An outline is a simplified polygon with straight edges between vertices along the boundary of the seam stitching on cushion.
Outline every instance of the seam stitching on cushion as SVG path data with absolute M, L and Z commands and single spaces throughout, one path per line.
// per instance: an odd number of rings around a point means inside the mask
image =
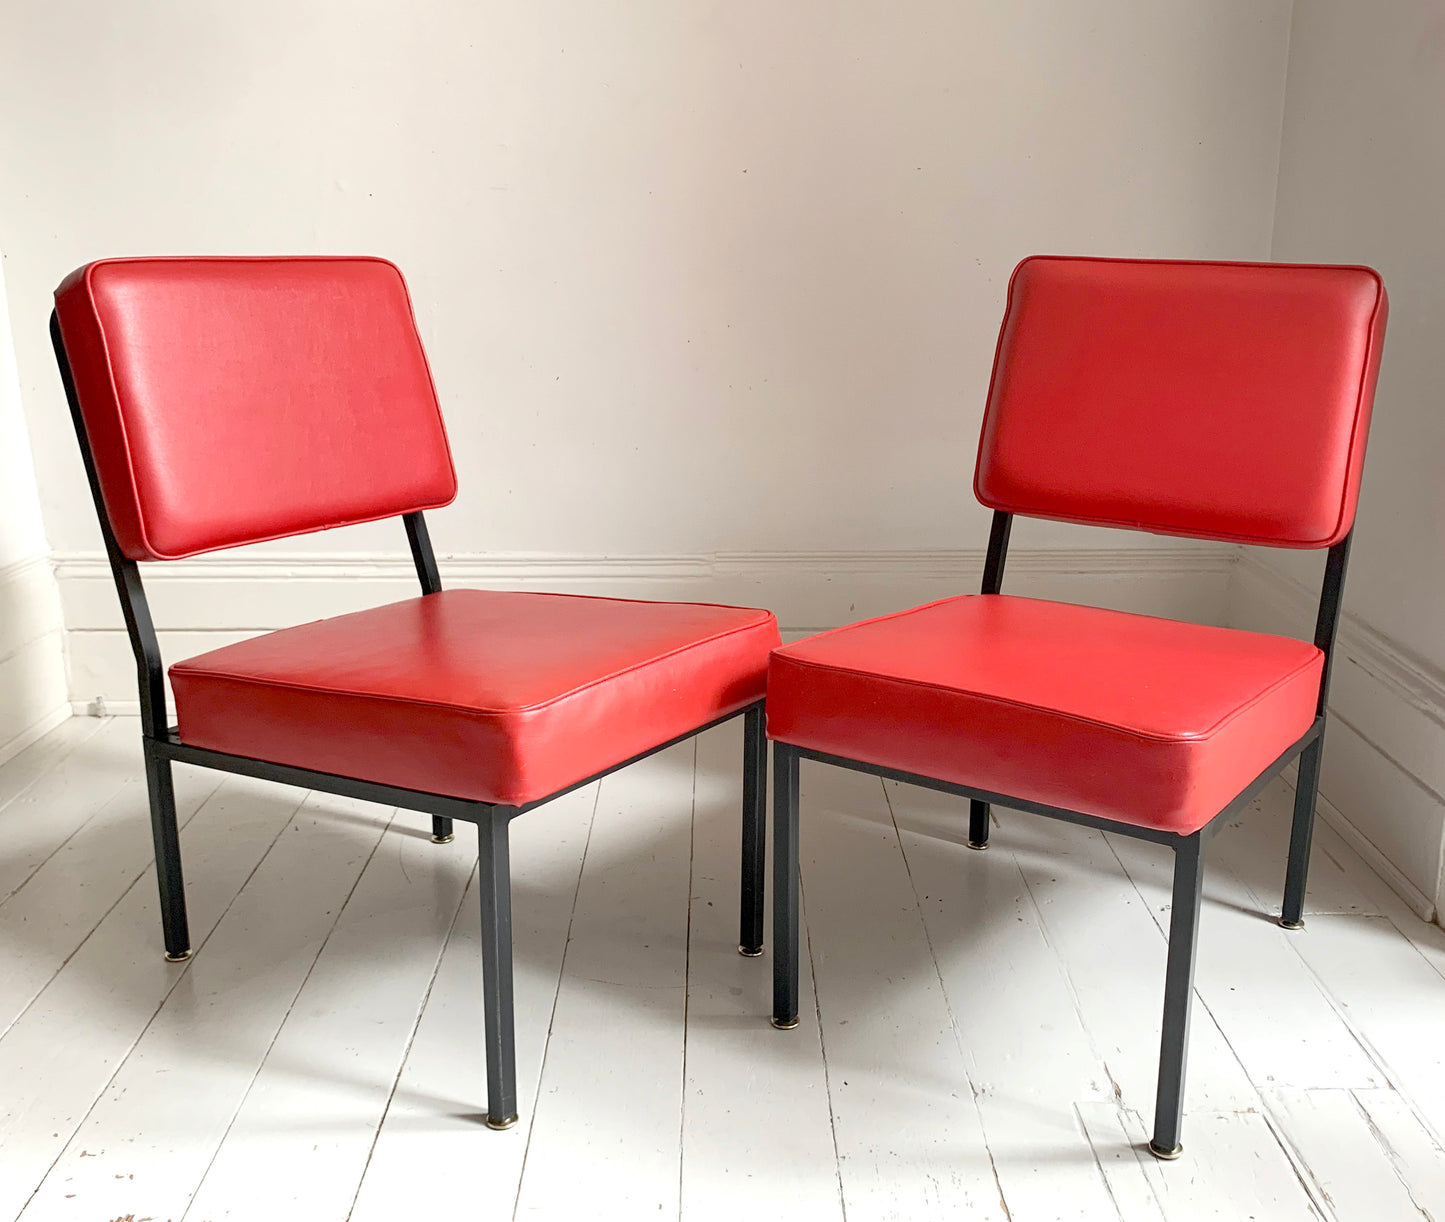
M 724 640 L 734 635 L 767 626 L 768 620 L 739 626 L 620 669 L 537 703 L 525 706 L 498 708 L 422 699 L 401 695 L 387 695 L 335 687 L 324 687 L 197 668 L 187 669 L 188 663 L 184 661 L 173 664 L 169 673 L 184 678 L 216 679 L 263 688 L 277 688 L 387 703 L 398 703 L 451 710 L 472 716 L 495 717 L 539 712 L 600 685 L 608 683 L 696 648 Z
M 1024 595 L 998 593 L 952 595 L 901 611 L 888 613 L 823 631 L 794 642 L 780 646 L 774 651 L 790 659 L 799 657 L 788 650 L 870 625 L 900 619 L 947 604 L 978 599 L 997 599 L 1009 602 L 1064 607 L 1111 616 L 1120 616 L 1134 620 L 1202 628 L 1229 633 L 1241 631 L 1234 629 L 1221 629 L 1208 625 L 1195 625 L 1165 617 L 1133 612 L 1126 612 L 1084 604 L 1067 603 Z M 1295 641 L 1299 643 L 1298 639 L 1277 634 L 1247 632 L 1249 636 Z M 813 662 L 810 664 L 826 666 L 826 663 Z M 809 659 L 797 658 L 805 663 Z
M 96 305 L 92 279 L 97 262 L 86 267 L 83 279 L 86 301 L 94 318 L 105 364 L 106 373 L 115 405 L 117 422 L 123 443 L 125 468 L 135 507 L 136 527 L 142 542 L 151 555 L 159 555 L 150 540 L 141 503 L 125 415 L 121 408 L 121 398 L 116 381 L 109 341 L 104 322 Z M 109 506 L 104 506 L 107 519 L 113 518 Z M 90 445 L 89 428 L 86 423 L 86 443 Z M 97 459 L 97 483 L 100 484 L 99 463 Z M 80 412 L 82 423 L 86 422 L 83 407 Z M 77 384 L 76 395 L 79 404 L 80 392 Z M 108 524 L 114 533 L 114 524 L 111 520 Z M 102 505 L 104 500 L 102 487 Z
M 1360 411 L 1365 392 L 1366 381 L 1372 361 L 1375 357 L 1375 328 L 1385 296 L 1383 281 L 1378 272 L 1374 272 L 1376 288 L 1375 304 L 1371 314 L 1365 358 L 1361 368 L 1356 398 L 1356 405 L 1352 426 L 1350 443 L 1347 452 L 1346 485 L 1355 464 L 1356 447 L 1365 443 L 1360 435 Z M 1346 500 L 1349 500 L 1343 489 L 1333 536 L 1338 536 L 1344 524 Z
M 968 696 L 984 702 L 1046 714 L 1080 724 L 1093 726 L 1143 740 L 1162 743 L 1201 742 L 1207 741 L 1248 710 L 1256 706 L 1281 687 L 1295 680 L 1323 654 L 1311 645 L 1312 655 L 1299 665 L 1233 709 L 1207 729 L 1199 733 L 1163 735 L 1025 701 L 987 693 L 977 692 L 899 676 L 882 675 L 849 667 L 817 663 L 779 654 L 783 662 L 819 671 L 832 671 L 940 692 Z

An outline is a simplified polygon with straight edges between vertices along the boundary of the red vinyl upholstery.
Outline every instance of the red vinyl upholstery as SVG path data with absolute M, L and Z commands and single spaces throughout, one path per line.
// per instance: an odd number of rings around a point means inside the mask
M 1187 834 L 1202 827 L 1307 730 L 1315 718 L 1324 655 L 1311 643 L 1008 595 L 957 597 L 816 636 L 774 651 L 768 678 L 768 735 L 794 745 L 1127 823 Z
M 112 528 L 123 554 L 135 560 L 160 560 L 440 506 L 452 501 L 457 486 L 438 404 L 402 277 L 392 264 L 371 258 L 189 258 L 105 260 L 80 268 L 56 292 L 56 309 Z
M 455 590 L 287 629 L 219 649 L 170 667 L 182 743 L 412 789 L 512 806 L 537 800 L 763 698 L 769 650 L 780 642 L 776 622 L 767 611 L 698 604 L 656 603 L 561 595 Z
M 982 433 L 975 483 L 977 498 L 991 508 L 1022 514 L 1165 533 L 1300 548 L 1324 548 L 1340 540 L 1352 525 L 1387 312 L 1386 294 L 1378 274 L 1366 268 L 1035 257 L 1020 263 L 1011 282 Z

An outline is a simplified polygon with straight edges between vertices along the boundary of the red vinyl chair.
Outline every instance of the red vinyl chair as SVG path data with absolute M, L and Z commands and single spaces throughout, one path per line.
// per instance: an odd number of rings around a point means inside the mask
M 1382 280 L 1366 268 L 1031 257 L 1014 273 L 994 364 L 975 476 L 976 497 L 994 512 L 981 595 L 952 598 L 822 634 L 774 651 L 769 670 L 768 732 L 775 744 L 775 1026 L 794 1027 L 798 1011 L 798 760 L 808 758 L 970 798 L 969 847 L 987 848 L 990 803 L 1137 837 L 1172 848 L 1175 859 L 1153 1154 L 1177 1158 L 1205 841 L 1297 755 L 1300 765 L 1281 925 L 1300 929 L 1320 764 L 1330 665 L 1387 310 Z M 1011 523 L 1015 514 L 1215 540 L 1328 551 L 1314 643 L 1000 594 Z
M 770 612 L 730 607 L 478 590 L 442 591 L 422 511 L 451 503 L 457 486 L 440 410 L 402 276 L 386 261 L 362 258 L 102 260 L 75 271 L 57 289 L 51 332 L 138 668 L 143 739 L 167 959 L 190 957 L 171 763 L 199 765 L 430 813 L 436 842 L 451 841 L 453 819 L 478 825 L 489 1126 L 503 1129 L 516 1122 L 508 831 L 510 820 L 580 785 L 739 714 L 745 721 L 740 952 L 762 954 L 766 744 L 762 714 L 768 652 L 780 639 Z M 163 668 L 137 562 L 163 561 L 395 515 L 404 520 L 422 596 L 261 636 L 175 664 L 170 670 L 179 724 L 168 725 Z

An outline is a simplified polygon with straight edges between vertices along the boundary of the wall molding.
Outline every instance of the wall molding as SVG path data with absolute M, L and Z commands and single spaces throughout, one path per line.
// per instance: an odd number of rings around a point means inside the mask
M 1317 816 L 1337 833 L 1386 883 L 1416 915 L 1426 922 L 1438 921 L 1439 909 L 1435 899 L 1420 889 L 1381 852 L 1322 792 L 1317 807 Z
M 54 569 L 54 557 L 49 551 L 39 551 L 11 562 L 0 567 L 0 585 L 5 585 L 22 580 L 36 570 Z
M 4 764 L 66 721 L 77 712 L 70 701 L 57 706 L 27 728 L 0 745 L 0 765 Z M 136 714 L 140 711 L 136 700 Z
M 792 573 L 802 570 L 841 576 L 854 573 L 957 577 L 982 572 L 985 548 L 924 550 L 719 552 L 689 554 L 438 553 L 439 568 L 456 581 L 616 580 L 705 579 L 720 574 Z M 415 573 L 410 558 L 398 553 L 295 552 L 272 555 L 215 555 L 141 566 L 147 582 L 195 579 L 261 581 L 294 577 L 343 581 L 387 577 L 411 581 Z M 1175 547 L 1014 549 L 1008 559 L 1009 574 L 1161 574 L 1229 573 L 1234 564 L 1234 552 L 1221 547 L 1179 546 Z M 58 579 L 111 578 L 105 553 L 78 550 L 39 559 L 53 561 Z
M 542 590 L 767 606 L 776 612 L 784 631 L 811 631 L 978 589 L 985 550 L 969 549 L 740 552 L 664 555 L 505 553 L 441 553 L 437 559 L 445 586 Z M 414 569 L 407 553 L 265 552 L 222 554 L 141 567 L 166 658 L 182 658 L 247 635 L 409 597 L 417 591 Z M 1223 623 L 1235 550 L 1226 545 L 1170 544 L 1161 547 L 1014 549 L 1007 565 L 1009 588 L 1015 592 Z M 84 713 L 99 698 L 109 713 L 135 709 L 134 674 L 108 564 L 100 552 L 68 552 L 55 556 L 71 662 L 73 708 Z

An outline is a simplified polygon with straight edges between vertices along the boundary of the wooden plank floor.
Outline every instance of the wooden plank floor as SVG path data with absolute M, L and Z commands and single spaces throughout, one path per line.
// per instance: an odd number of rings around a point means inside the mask
M 1305 932 L 1289 935 L 1274 925 L 1291 793 L 1283 780 L 1210 845 L 1182 1161 L 1160 1165 L 1141 1151 L 1151 1119 L 1168 908 L 1168 853 L 1147 844 L 999 810 L 989 853 L 966 850 L 964 803 L 860 775 L 804 764 L 802 1023 L 788 1034 L 769 1027 L 770 960 L 736 955 L 741 726 L 722 727 L 522 818 L 513 831 L 520 1125 L 502 1134 L 485 1129 L 474 845 L 469 827 L 449 847 L 430 844 L 426 818 L 181 767 L 178 784 L 196 956 L 185 966 L 162 962 L 136 720 L 71 721 L 0 769 L 0 1220 L 101 1222 L 489 1217 L 552 1219 L 993 1219 L 997 1222 L 1259 1220 L 1445 1221 L 1445 931 L 1418 922 L 1336 835 L 1319 829 Z

